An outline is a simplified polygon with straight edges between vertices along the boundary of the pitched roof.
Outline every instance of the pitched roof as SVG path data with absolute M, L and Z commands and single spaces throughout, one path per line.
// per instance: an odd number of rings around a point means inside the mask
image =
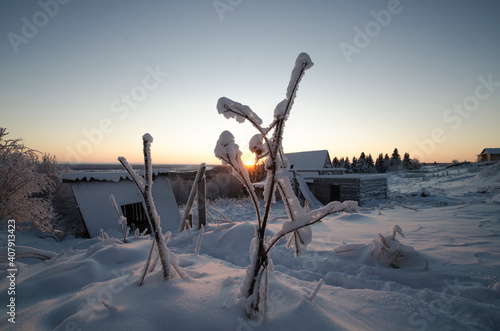
M 285 155 L 288 160 L 290 164 L 290 169 L 318 169 L 322 168 L 331 167 L 331 160 L 329 154 L 327 150 L 320 150 L 316 151 L 309 151 L 293 153 L 286 153 Z
M 486 148 L 478 155 L 482 155 L 487 153 L 490 154 L 500 154 L 500 148 Z

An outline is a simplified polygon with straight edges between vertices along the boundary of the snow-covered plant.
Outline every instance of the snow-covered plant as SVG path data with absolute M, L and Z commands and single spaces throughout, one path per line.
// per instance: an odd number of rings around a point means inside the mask
M 286 97 L 276 106 L 272 123 L 266 127 L 262 126 L 263 121 L 249 106 L 243 105 L 230 99 L 223 97 L 218 100 L 217 107 L 218 112 L 228 118 L 233 118 L 240 123 L 247 121 L 259 132 L 249 140 L 249 148 L 255 155 L 257 161 L 264 160 L 267 172 L 264 190 L 265 205 L 263 212 L 249 177 L 247 169 L 241 159 L 242 153 L 236 143 L 233 135 L 228 131 L 222 132 L 216 145 L 214 152 L 224 165 L 228 164 L 232 167 L 233 173 L 242 183 L 248 192 L 255 210 L 257 220 L 255 237 L 252 241 L 250 249 L 250 257 L 251 263 L 247 270 L 245 279 L 241 289 L 242 296 L 246 298 L 246 312 L 249 317 L 256 316 L 266 304 L 261 302 L 261 295 L 265 295 L 266 287 L 261 288 L 262 276 L 266 274 L 269 262 L 269 250 L 284 236 L 291 234 L 288 245 L 294 247 L 297 255 L 304 251 L 312 237 L 312 232 L 308 226 L 317 222 L 329 214 L 346 210 L 352 211 L 357 208 L 357 202 L 331 203 L 319 209 L 306 213 L 302 208 L 299 201 L 295 195 L 288 177 L 282 175 L 282 169 L 287 168 L 288 164 L 283 151 L 282 142 L 285 123 L 288 118 L 295 98 L 299 83 L 304 74 L 313 64 L 308 54 L 300 53 L 296 60 L 286 92 Z M 282 230 L 277 233 L 268 241 L 264 238 L 273 199 L 277 189 L 283 198 L 289 219 L 283 223 Z
M 124 243 L 127 243 L 128 226 L 127 225 L 127 218 L 120 214 L 119 209 L 113 194 L 110 194 L 109 198 L 114 208 L 116 213 L 117 213 L 118 223 L 120 225 L 121 229 L 123 235 Z
M 100 238 L 104 240 L 105 239 L 109 239 L 109 235 L 101 228 L 100 231 Z
M 152 186 L 153 182 L 152 175 L 151 144 L 153 141 L 153 137 L 147 133 L 142 136 L 143 142 L 143 152 L 145 165 L 144 178 L 138 175 L 124 157 L 117 158 L 127 171 L 138 188 L 142 196 L 146 206 L 146 210 L 158 250 L 158 252 L 163 270 L 163 276 L 164 280 L 168 280 L 170 277 L 170 255 L 173 255 L 168 248 L 165 240 L 162 234 L 159 215 L 157 213 L 153 199 L 152 192 Z M 150 261 L 148 257 L 147 266 Z
M 398 234 L 402 237 L 405 238 L 403 231 L 400 226 L 396 225 L 392 228 L 391 234 L 384 236 L 379 233 L 377 239 L 373 240 L 371 254 L 372 256 L 376 256 L 378 259 L 382 259 L 386 260 L 391 267 L 398 269 L 402 261 L 410 255 L 416 254 L 414 255 L 421 258 L 425 261 L 425 270 L 429 269 L 428 268 L 428 261 L 418 253 L 408 246 L 404 245 L 396 238 L 396 234 Z

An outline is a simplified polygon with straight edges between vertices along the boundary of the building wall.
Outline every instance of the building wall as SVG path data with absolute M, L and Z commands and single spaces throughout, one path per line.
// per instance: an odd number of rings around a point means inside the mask
M 387 197 L 387 178 L 383 175 L 340 175 L 336 176 L 322 176 L 315 178 L 312 187 L 313 194 L 322 204 L 326 204 L 332 201 L 338 201 L 342 202 L 348 200 L 358 201 L 361 205 L 362 204 L 371 199 L 383 199 Z
M 495 161 L 500 160 L 500 154 L 493 153 L 493 154 L 489 152 L 491 151 L 486 150 L 483 150 L 484 153 L 478 155 L 478 157 L 477 161 L 480 162 Z M 496 147 L 495 150 L 498 150 Z
M 129 180 L 121 180 L 117 182 L 109 181 L 85 181 L 76 181 L 71 183 L 72 189 L 90 236 L 93 237 L 99 236 L 100 229 L 113 229 L 121 231 L 117 218 L 116 212 L 109 199 L 110 194 L 113 194 L 118 206 L 142 202 L 142 196 L 133 182 Z M 163 232 L 170 231 L 176 231 L 180 223 L 180 216 L 167 176 L 158 176 L 154 181 L 152 189 L 154 203 L 160 219 Z

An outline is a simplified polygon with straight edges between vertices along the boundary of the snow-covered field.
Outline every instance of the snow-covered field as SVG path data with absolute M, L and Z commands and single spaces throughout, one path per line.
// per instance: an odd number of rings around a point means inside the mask
M 424 174 L 399 173 L 389 175 L 389 198 L 384 201 L 372 201 L 354 214 L 342 213 L 329 216 L 320 223 L 313 225 L 313 239 L 306 253 L 297 259 L 282 241 L 270 251 L 275 272 L 270 273 L 267 314 L 262 320 L 247 320 L 240 295 L 240 287 L 249 261 L 248 250 L 254 230 L 254 212 L 248 200 L 219 200 L 209 206 L 225 214 L 236 223 L 211 224 L 205 229 L 199 255 L 194 254 L 199 234 L 197 230 L 173 236 L 168 243 L 189 278 L 163 281 L 160 266 L 148 276 L 143 287 L 138 287 L 138 280 L 152 243 L 149 238 L 132 239 L 124 245 L 120 234 L 108 239 L 73 239 L 57 242 L 50 238 L 40 239 L 29 233 L 15 232 L 17 254 L 36 250 L 54 257 L 46 261 L 18 257 L 15 295 L 9 294 L 10 281 L 7 277 L 6 247 L 2 248 L 0 299 L 3 308 L 0 323 L 0 329 L 40 330 L 355 330 L 498 330 L 500 323 L 500 163 L 484 167 L 428 168 L 429 172 Z M 279 202 L 273 208 L 273 221 L 268 228 L 270 233 L 278 231 L 285 216 L 283 204 Z M 15 324 L 9 323 L 8 304 L 11 297 L 15 297 Z M 395 234 L 399 242 L 390 240 L 395 224 L 401 228 L 405 237 Z M 5 228 L 1 233 L 1 246 L 6 246 L 8 233 Z M 313 290 L 321 279 L 325 282 L 314 297 Z M 381 252 L 384 240 L 391 248 Z M 397 246 L 397 256 L 390 252 Z

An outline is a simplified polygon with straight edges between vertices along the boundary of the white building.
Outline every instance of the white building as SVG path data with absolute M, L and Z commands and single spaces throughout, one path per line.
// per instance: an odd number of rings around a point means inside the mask
M 99 236 L 101 230 L 114 229 L 121 232 L 118 217 L 109 197 L 113 194 L 118 205 L 120 214 L 126 217 L 128 224 L 133 231 L 137 227 L 141 232 L 145 229 L 150 228 L 145 206 L 142 196 L 127 172 L 91 172 L 87 173 L 67 173 L 61 175 L 63 182 L 70 184 L 88 233 L 92 237 Z M 152 193 L 155 206 L 160 219 L 163 232 L 177 230 L 180 224 L 180 214 L 168 178 L 168 170 L 159 170 L 153 170 L 153 178 Z

